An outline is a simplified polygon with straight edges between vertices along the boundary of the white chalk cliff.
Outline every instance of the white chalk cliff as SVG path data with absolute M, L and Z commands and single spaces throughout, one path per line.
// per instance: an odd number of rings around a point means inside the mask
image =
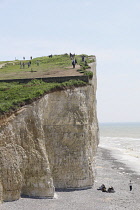
M 94 175 L 95 167 L 95 155 L 98 143 L 98 125 L 96 113 L 96 79 L 95 64 L 92 64 L 92 69 L 94 72 L 94 76 L 90 83 L 86 86 L 63 90 L 47 94 L 37 101 L 36 101 L 29 105 L 22 107 L 22 109 L 1 122 L 0 131 L 0 201 L 10 201 L 19 199 L 21 195 L 25 195 L 31 197 L 47 198 L 49 197 L 53 198 L 55 190 L 55 188 L 70 189 L 83 189 L 93 186 L 95 174 Z

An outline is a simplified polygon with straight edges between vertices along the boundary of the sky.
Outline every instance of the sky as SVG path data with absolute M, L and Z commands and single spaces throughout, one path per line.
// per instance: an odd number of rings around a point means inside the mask
M 46 56 L 50 54 L 58 54 L 69 53 L 95 55 L 97 59 L 97 114 L 99 122 L 140 122 L 140 35 L 140 1 L 138 0 L 80 0 L 25 0 L 0 0 L 0 61 L 7 60 L 22 59 L 23 55 L 27 60 L 31 56 L 35 57 Z

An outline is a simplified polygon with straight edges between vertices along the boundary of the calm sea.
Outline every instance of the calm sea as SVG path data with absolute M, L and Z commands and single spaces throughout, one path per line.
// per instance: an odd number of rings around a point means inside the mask
M 100 125 L 99 123 L 100 131 L 100 142 L 99 147 L 104 148 L 110 150 L 112 155 L 121 162 L 125 163 L 127 166 L 133 170 L 138 174 L 140 174 L 140 123 L 101 123 Z

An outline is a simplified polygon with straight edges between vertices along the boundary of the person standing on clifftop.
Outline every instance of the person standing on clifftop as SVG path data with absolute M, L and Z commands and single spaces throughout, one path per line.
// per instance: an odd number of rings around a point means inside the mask
M 73 59 L 72 62 L 73 68 L 75 68 L 76 63 L 77 65 L 77 60 L 75 59 Z
M 75 63 L 76 65 L 75 60 L 75 58 L 72 62 L 73 68 L 75 68 Z
M 131 192 L 132 190 L 132 183 L 130 179 L 129 186 Z

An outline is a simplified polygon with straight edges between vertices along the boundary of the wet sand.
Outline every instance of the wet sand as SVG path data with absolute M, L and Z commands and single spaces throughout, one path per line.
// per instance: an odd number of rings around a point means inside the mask
M 66 192 L 56 192 L 56 199 L 39 199 L 21 198 L 20 200 L 12 202 L 7 202 L 0 205 L 0 210 L 33 210 L 31 209 L 38 210 L 125 210 L 140 210 L 140 175 L 136 175 L 136 173 L 132 171 L 128 168 L 122 163 L 112 157 L 109 150 L 103 149 L 99 147 L 98 150 L 96 160 L 96 177 L 95 182 L 93 188 L 87 190 L 83 190 Z M 115 190 L 115 193 L 108 193 L 99 191 L 96 189 L 102 185 L 100 184 L 105 184 L 106 188 L 113 186 Z M 129 181 L 132 180 L 133 186 L 133 190 L 129 192 Z

